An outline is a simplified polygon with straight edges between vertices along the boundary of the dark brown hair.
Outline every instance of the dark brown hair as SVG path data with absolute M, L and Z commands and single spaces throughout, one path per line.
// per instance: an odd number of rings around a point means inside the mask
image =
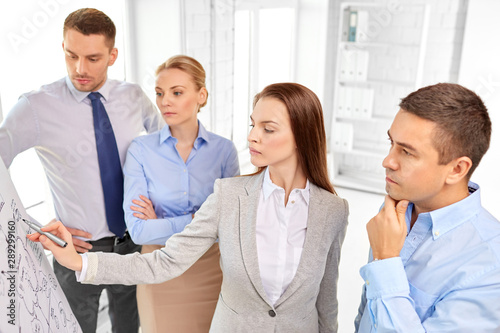
M 191 76 L 193 82 L 198 90 L 198 91 L 202 88 L 206 88 L 205 79 L 206 81 L 206 74 L 204 69 L 202 65 L 195 59 L 191 57 L 183 55 L 177 55 L 170 58 L 159 66 L 156 71 L 156 76 L 162 71 L 168 69 L 176 68 L 186 73 Z M 207 104 L 208 96 L 208 90 L 206 94 L 207 97 L 204 103 L 200 105 L 200 108 Z
M 433 135 L 433 144 L 439 154 L 439 164 L 446 164 L 456 158 L 464 156 L 468 157 L 473 161 L 467 177 L 470 177 L 489 147 L 491 134 L 491 122 L 486 108 L 480 97 L 468 89 L 457 84 L 445 83 L 440 83 L 435 85 L 424 87 L 404 97 L 399 105 L 402 109 L 419 117 L 433 122 L 437 125 Z
M 84 35 L 92 35 L 90 34 L 104 35 L 106 41 L 106 45 L 111 49 L 113 48 L 115 43 L 116 29 L 112 20 L 104 13 L 94 8 L 82 8 L 70 13 L 64 21 L 63 36 L 65 36 L 67 30 L 73 29 Z
M 285 105 L 290 117 L 291 127 L 297 147 L 299 164 L 310 182 L 332 193 L 336 193 L 329 179 L 327 165 L 327 149 L 323 115 L 321 104 L 316 94 L 306 87 L 296 83 L 278 83 L 267 86 L 255 96 L 253 103 L 253 108 L 261 98 L 274 98 L 279 100 Z M 261 172 L 266 168 L 260 168 L 257 173 Z

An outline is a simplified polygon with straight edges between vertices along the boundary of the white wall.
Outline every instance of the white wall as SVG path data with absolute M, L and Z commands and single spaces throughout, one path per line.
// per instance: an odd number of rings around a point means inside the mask
M 124 44 L 124 52 L 127 58 L 126 74 L 126 80 L 140 84 L 148 96 L 154 101 L 155 99 L 155 72 L 157 67 L 171 56 L 182 53 L 182 44 L 181 21 L 182 21 L 180 0 L 143 0 L 139 1 L 127 0 L 125 6 L 128 6 L 127 15 L 127 23 L 124 27 L 128 35 L 128 39 Z
M 306 86 L 315 92 L 321 101 L 323 101 L 324 85 L 325 59 L 326 46 L 328 42 L 327 37 L 328 1 L 322 0 L 300 0 L 298 4 L 297 23 L 296 57 L 295 70 L 295 81 Z
M 206 0 L 185 0 L 184 10 L 186 35 L 186 54 L 195 58 L 204 66 L 207 75 L 206 80 L 209 96 L 207 104 L 197 116 L 207 129 L 225 137 L 231 140 L 232 134 L 233 94 L 234 50 L 234 0 L 220 0 L 216 1 Z
M 17 100 L 22 93 L 38 88 L 40 85 L 52 82 L 66 75 L 62 42 L 63 38 L 62 33 L 64 20 L 68 14 L 79 8 L 86 7 L 92 7 L 100 9 L 109 15 L 117 27 L 116 45 L 119 49 L 119 52 L 123 51 L 123 0 L 106 1 L 92 0 L 25 0 L 16 2 L 1 2 L 0 7 L 0 45 L 2 52 L 0 52 L 0 72 L 2 76 L 0 80 L 0 87 L 4 116 Z M 110 70 L 110 76 L 122 78 L 124 71 L 124 58 L 119 55 L 117 61 Z
M 482 188 L 482 198 L 483 206 L 489 210 L 496 218 L 500 218 L 500 210 L 498 189 L 500 188 L 500 177 L 499 172 L 500 156 L 500 44 L 497 34 L 500 30 L 500 2 L 496 0 L 474 0 L 469 1 L 463 46 L 462 57 L 458 82 L 463 85 L 475 91 L 483 100 L 489 112 L 493 128 L 490 147 L 471 179 L 479 184 Z

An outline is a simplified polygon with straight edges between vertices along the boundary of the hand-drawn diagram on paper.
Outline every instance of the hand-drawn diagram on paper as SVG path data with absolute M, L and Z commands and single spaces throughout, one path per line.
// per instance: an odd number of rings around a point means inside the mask
M 63 332 L 80 333 L 81 329 L 69 305 L 40 244 L 31 242 L 26 238 L 26 234 L 33 232 L 21 219 L 29 219 L 20 200 L 4 165 L 0 158 L 0 333 L 19 332 L 50 333 Z

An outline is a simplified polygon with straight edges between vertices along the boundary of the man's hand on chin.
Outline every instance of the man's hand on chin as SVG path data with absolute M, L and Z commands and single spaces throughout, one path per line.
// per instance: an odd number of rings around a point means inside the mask
M 374 260 L 380 260 L 399 256 L 401 250 L 404 244 L 407 233 L 407 227 L 405 219 L 406 212 L 409 202 L 408 200 L 401 200 L 398 202 L 386 194 L 384 207 L 380 211 L 380 212 L 367 223 L 367 230 L 370 243 Z

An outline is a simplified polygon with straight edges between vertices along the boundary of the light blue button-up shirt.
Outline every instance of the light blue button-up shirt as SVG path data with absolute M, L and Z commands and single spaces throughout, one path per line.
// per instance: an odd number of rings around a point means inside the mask
M 363 333 L 372 332 L 465 332 L 469 333 L 490 332 L 500 332 L 500 222 L 481 206 L 479 185 L 469 182 L 470 196 L 452 205 L 433 211 L 420 214 L 412 229 L 409 229 L 413 204 L 409 205 L 406 214 L 406 220 L 409 232 L 399 257 L 377 261 L 373 261 L 362 267 L 360 271 L 365 283 L 359 314 L 355 323 L 357 332 Z
M 177 139 L 171 136 L 170 128 L 166 125 L 161 131 L 136 138 L 131 144 L 128 151 L 124 167 L 124 203 L 125 219 L 130 235 L 136 244 L 153 244 L 162 245 L 174 234 L 182 231 L 186 225 L 190 223 L 193 215 L 213 191 L 213 186 L 216 179 L 239 175 L 239 166 L 236 148 L 230 140 L 209 132 L 199 123 L 199 131 L 192 150 L 185 163 L 176 149 Z M 133 216 L 134 211 L 130 209 L 133 199 L 139 199 L 139 195 L 144 195 L 152 201 L 158 219 L 143 220 Z

